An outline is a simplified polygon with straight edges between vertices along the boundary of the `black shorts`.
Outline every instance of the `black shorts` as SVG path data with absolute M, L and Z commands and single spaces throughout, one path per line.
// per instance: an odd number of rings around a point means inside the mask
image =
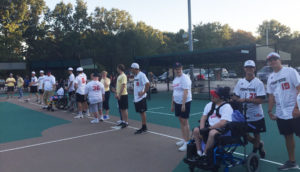
M 146 110 L 147 112 L 147 105 L 146 98 L 144 98 L 138 102 L 136 102 L 134 103 L 136 112 L 141 113 L 145 112 Z
M 40 89 L 38 90 L 39 94 L 43 94 L 44 92 L 44 90 L 42 89 Z
M 7 92 L 14 92 L 14 86 L 8 86 L 7 88 Z
M 257 121 L 253 121 L 247 123 L 249 124 L 248 126 L 248 130 L 246 131 L 251 132 L 257 134 L 257 133 L 266 132 L 266 128 L 265 119 L 263 118 Z
M 118 103 L 119 109 L 124 110 L 128 109 L 128 95 L 121 95 L 120 100 L 118 100 Z
M 86 102 L 85 96 L 78 93 L 76 93 L 76 102 L 80 102 L 81 103 Z
M 180 117 L 186 119 L 190 118 L 189 117 L 190 111 L 191 100 L 190 102 L 186 102 L 185 105 L 185 112 L 182 112 L 181 109 L 182 104 L 178 104 L 174 102 L 175 108 L 175 115 L 176 117 Z
M 70 91 L 72 92 L 68 92 L 68 94 L 69 98 L 74 95 L 75 95 L 75 91 Z
M 30 93 L 37 93 L 37 86 L 30 86 Z
M 105 110 L 109 110 L 109 105 L 110 91 L 106 91 L 105 94 L 105 100 L 103 102 L 103 109 Z
M 294 133 L 298 136 L 300 137 L 300 117 L 296 118 L 286 120 L 278 118 L 276 121 L 277 121 L 277 125 L 280 133 L 282 135 L 289 135 Z

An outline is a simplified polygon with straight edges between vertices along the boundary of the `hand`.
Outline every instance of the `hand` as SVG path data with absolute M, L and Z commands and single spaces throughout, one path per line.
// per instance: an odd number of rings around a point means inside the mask
M 186 108 L 185 109 L 185 104 L 182 104 L 181 108 L 181 112 L 185 112 Z
M 120 98 L 116 93 L 115 98 L 118 100 L 120 100 Z
M 174 112 L 174 105 L 172 103 L 171 108 L 171 112 Z
M 277 118 L 272 112 L 268 112 L 269 116 L 271 120 L 277 120 Z
M 297 118 L 300 117 L 300 112 L 297 106 L 296 109 L 295 107 L 292 113 L 293 117 L 293 118 Z
M 145 94 L 141 91 L 142 92 L 138 92 L 138 96 L 141 97 Z

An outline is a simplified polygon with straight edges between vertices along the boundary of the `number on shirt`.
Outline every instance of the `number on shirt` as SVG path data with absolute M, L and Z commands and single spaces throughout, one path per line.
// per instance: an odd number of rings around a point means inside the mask
M 96 85 L 94 86 L 93 87 L 93 91 L 99 91 L 100 90 L 100 86 Z
M 282 86 L 282 90 L 287 90 L 291 87 L 290 86 L 288 82 L 284 83 L 282 83 L 281 86 Z
M 250 93 L 250 99 L 254 99 L 256 97 L 256 93 Z

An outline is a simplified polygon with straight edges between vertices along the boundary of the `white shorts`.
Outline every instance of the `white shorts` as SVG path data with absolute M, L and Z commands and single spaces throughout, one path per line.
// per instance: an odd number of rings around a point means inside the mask
M 90 104 L 89 107 L 89 112 L 92 113 L 99 112 L 102 108 L 102 102 L 94 104 Z

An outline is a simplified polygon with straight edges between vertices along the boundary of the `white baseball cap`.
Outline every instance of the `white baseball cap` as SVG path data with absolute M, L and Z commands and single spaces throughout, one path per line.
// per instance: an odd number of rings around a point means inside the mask
M 132 63 L 131 66 L 131 68 L 135 69 L 139 69 L 139 65 L 136 63 Z
M 35 71 L 32 71 L 32 74 L 36 74 Z
M 42 70 L 40 70 L 40 73 L 44 73 L 44 71 Z
M 76 70 L 76 71 L 81 72 L 83 71 L 83 68 L 82 67 L 78 67 Z
M 73 69 L 74 68 L 70 67 L 69 66 L 68 71 L 73 71 Z
M 272 52 L 267 55 L 267 60 L 268 60 L 273 57 L 278 58 L 276 59 L 280 59 L 280 55 L 279 54 L 275 52 Z
M 244 67 L 255 67 L 255 62 L 252 60 L 247 60 L 246 62 L 245 60 Z

